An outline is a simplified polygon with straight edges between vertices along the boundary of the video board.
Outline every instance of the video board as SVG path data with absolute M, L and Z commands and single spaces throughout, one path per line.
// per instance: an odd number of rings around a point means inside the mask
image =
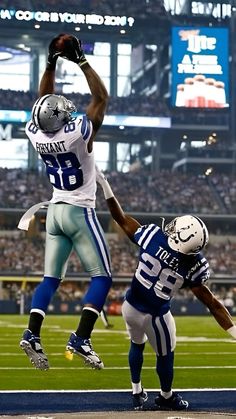
M 229 106 L 229 51 L 228 28 L 218 27 L 197 27 L 175 26 L 172 29 L 172 46 L 171 73 L 172 77 L 171 84 L 171 102 L 173 107 L 202 108 L 224 108 Z

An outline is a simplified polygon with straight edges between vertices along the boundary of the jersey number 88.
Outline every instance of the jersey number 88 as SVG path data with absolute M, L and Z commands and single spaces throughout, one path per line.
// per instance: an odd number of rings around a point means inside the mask
M 56 156 L 49 154 L 40 154 L 46 166 L 46 171 L 49 178 L 50 183 L 56 188 L 62 190 L 66 190 L 70 191 L 74 190 L 83 185 L 83 173 L 78 160 L 75 154 L 71 152 L 61 154 L 57 154 Z

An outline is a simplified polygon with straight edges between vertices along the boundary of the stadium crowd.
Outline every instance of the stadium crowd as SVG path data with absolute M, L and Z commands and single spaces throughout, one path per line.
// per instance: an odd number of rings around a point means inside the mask
M 44 241 L 42 236 L 32 237 L 33 238 L 26 237 L 24 232 L 10 232 L 0 236 L 0 258 L 1 274 L 19 274 L 27 275 L 36 274 L 42 274 L 44 259 Z M 212 239 L 206 249 L 204 253 L 209 262 L 212 275 L 236 275 L 236 242 L 226 239 L 222 242 Z M 136 246 L 119 236 L 108 235 L 108 242 L 110 247 L 112 264 L 113 275 L 131 277 L 135 270 L 137 262 L 138 249 Z M 85 274 L 83 269 L 75 254 L 72 253 L 68 264 L 67 273 L 73 276 Z
M 114 275 L 117 275 L 116 268 L 120 275 L 120 269 L 125 269 L 126 274 L 121 275 L 119 282 L 114 282 L 108 296 L 105 307 L 109 314 L 121 314 L 121 307 L 127 288 L 132 277 L 132 271 L 137 259 L 134 250 L 128 251 L 127 246 L 116 240 L 115 244 L 109 241 L 111 248 Z M 69 278 L 62 282 L 58 289 L 56 294 L 49 307 L 49 312 L 53 312 L 58 310 L 62 313 L 73 312 L 81 312 L 82 298 L 87 289 L 88 281 L 79 278 L 79 274 L 74 276 L 73 280 Z M 236 256 L 236 243 L 224 242 L 221 247 L 214 244 L 209 245 L 206 254 L 210 263 L 217 273 L 220 269 L 222 276 L 226 272 L 230 272 L 236 273 L 236 263 L 231 262 Z M 20 268 L 20 271 L 11 272 L 15 275 L 21 273 L 19 280 L 22 276 L 22 269 L 25 263 L 29 268 L 29 264 L 26 259 L 32 262 L 32 268 L 36 267 L 42 269 L 43 257 L 43 252 L 40 246 L 44 243 L 34 244 L 33 249 L 24 239 L 18 242 L 22 244 L 16 248 L 14 252 L 9 251 L 6 260 L 5 268 L 10 260 L 13 252 L 16 263 L 16 268 Z M 20 302 L 23 294 L 27 311 L 37 282 L 26 282 L 23 288 L 21 281 L 12 281 L 3 281 L 0 290 L 0 301 L 6 300 L 15 301 L 19 308 Z M 233 315 L 235 313 L 236 299 L 236 287 L 223 279 L 218 283 L 213 281 L 208 283 L 211 289 Z M 196 300 L 188 289 L 184 289 L 179 291 L 178 295 L 174 298 L 174 303 L 176 302 L 180 308 L 182 304 L 184 311 L 189 303 L 196 303 Z M 78 263 L 73 264 L 76 260 L 72 255 L 69 268 L 81 270 Z M 4 240 L 0 239 L 0 260 L 2 264 L 2 248 Z M 10 244 L 12 249 L 15 242 L 8 239 L 5 242 L 7 248 Z M 28 253 L 28 257 L 21 258 L 25 251 Z M 21 259 L 20 263 L 16 262 L 19 257 Z M 221 252 L 224 247 L 228 251 Z M 227 253 L 228 257 L 224 258 Z
M 219 173 L 215 173 L 210 176 L 201 176 L 194 174 L 184 174 L 176 172 L 174 174 L 168 170 L 162 170 L 152 174 L 146 169 L 141 169 L 127 173 L 111 172 L 106 174 L 113 188 L 115 193 L 119 198 L 121 203 L 127 211 L 131 212 L 160 213 L 182 213 L 217 214 L 227 213 L 231 214 L 235 213 L 236 207 L 236 181 L 233 175 Z M 16 208 L 23 209 L 35 204 L 35 203 L 48 200 L 51 196 L 51 187 L 48 183 L 44 172 L 40 173 L 28 170 L 0 168 L 0 208 Z M 97 210 L 107 210 L 106 204 L 101 190 L 98 186 L 97 197 Z
M 213 109 L 190 109 L 176 108 L 172 108 L 168 102 L 160 97 L 155 93 L 151 95 L 147 96 L 139 94 L 133 94 L 123 97 L 114 97 L 110 96 L 106 113 L 110 115 L 134 115 L 171 117 L 173 124 L 181 124 L 185 123 L 190 124 L 226 125 L 229 123 L 229 114 L 228 109 L 218 109 L 217 112 Z M 22 109 L 22 102 L 24 105 L 24 110 L 30 111 L 34 102 L 37 98 L 37 93 L 30 91 L 29 92 L 9 90 L 0 89 L 0 98 L 1 108 L 5 110 L 17 110 Z M 74 102 L 78 109 L 84 109 L 88 102 L 89 96 L 85 94 L 84 95 L 71 93 L 72 94 L 66 94 L 66 97 Z
M 111 114 L 113 115 L 118 114 L 152 116 L 169 116 L 170 112 L 165 101 L 159 99 L 155 93 L 147 97 L 146 96 L 135 94 L 125 97 L 110 97 L 106 114 Z M 0 97 L 1 109 L 8 110 L 8 109 L 15 110 L 22 109 L 22 103 L 25 110 L 31 111 L 33 105 L 37 97 L 37 93 L 30 91 L 26 92 L 0 89 Z M 83 109 L 87 106 L 90 96 L 90 95 L 85 94 L 72 93 L 65 96 L 71 100 L 76 106 L 78 110 Z

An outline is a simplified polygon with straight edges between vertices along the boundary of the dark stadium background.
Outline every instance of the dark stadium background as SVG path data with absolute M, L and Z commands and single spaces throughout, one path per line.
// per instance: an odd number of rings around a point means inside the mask
M 124 208 L 142 222 L 161 222 L 161 216 L 168 220 L 180 214 L 191 213 L 199 215 L 207 224 L 211 239 L 205 253 L 210 263 L 211 275 L 209 286 L 224 303 L 231 313 L 235 316 L 236 288 L 236 60 L 236 1 L 144 0 L 44 0 L 2 0 L 0 6 L 0 270 L 0 367 L 1 371 L 0 414 L 17 414 L 94 411 L 131 411 L 129 375 L 127 359 L 128 341 L 120 312 L 123 297 L 136 265 L 137 249 L 126 240 L 111 220 L 100 188 L 97 195 L 97 212 L 108 238 L 111 251 L 114 282 L 106 307 L 113 329 L 107 331 L 99 318 L 93 337 L 96 347 L 104 358 L 106 367 L 98 380 L 96 372 L 86 370 L 78 359 L 69 365 L 63 354 L 66 336 L 73 327 L 81 308 L 80 301 L 89 281 L 75 256 L 71 255 L 66 278 L 50 305 L 43 336 L 52 367 L 47 375 L 33 369 L 18 347 L 21 333 L 26 324 L 32 293 L 43 273 L 45 209 L 41 209 L 32 221 L 28 232 L 18 231 L 17 225 L 21 216 L 31 205 L 50 198 L 51 191 L 43 171 L 42 164 L 26 139 L 24 126 L 37 95 L 37 88 L 45 63 L 49 40 L 60 33 L 71 33 L 82 39 L 87 59 L 93 61 L 97 48 L 104 57 L 97 70 L 102 77 L 108 61 L 109 72 L 105 80 L 109 85 L 110 98 L 105 121 L 96 139 L 96 154 L 99 167 L 104 170 Z M 235 414 L 235 367 L 234 342 L 218 327 L 205 308 L 186 291 L 181 291 L 172 303 L 172 311 L 176 315 L 178 344 L 176 355 L 175 388 L 185 391 L 190 402 L 191 418 L 197 410 L 198 417 L 207 418 L 207 411 Z M 216 54 L 223 71 L 216 76 L 220 93 L 224 82 L 225 104 L 196 107 L 177 106 L 177 91 L 192 85 L 190 74 L 177 73 L 176 67 L 185 47 L 185 54 L 198 54 L 198 40 L 203 48 L 199 55 L 214 56 L 214 50 L 204 50 L 208 41 L 213 45 L 216 39 Z M 77 72 L 62 66 L 57 75 L 56 90 L 75 101 L 79 112 L 84 110 L 89 96 L 72 88 Z M 154 399 L 154 391 L 158 386 L 154 372 L 154 354 L 147 346 L 144 373 L 144 382 Z M 188 31 L 197 36 L 191 53 L 181 37 L 186 35 Z M 195 102 L 200 106 L 208 86 Z M 203 79 L 210 81 L 215 75 L 206 73 Z M 21 64 L 28 62 L 28 70 L 24 74 Z M 124 60 L 120 66 L 119 60 L 122 53 Z

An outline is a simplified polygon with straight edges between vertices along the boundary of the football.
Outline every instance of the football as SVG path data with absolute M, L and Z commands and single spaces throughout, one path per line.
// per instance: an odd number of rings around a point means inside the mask
M 69 41 L 70 42 L 72 38 L 71 35 L 65 34 L 63 35 L 57 40 L 55 45 L 57 50 L 60 51 L 64 51 L 66 46 L 66 43 L 67 45 Z

